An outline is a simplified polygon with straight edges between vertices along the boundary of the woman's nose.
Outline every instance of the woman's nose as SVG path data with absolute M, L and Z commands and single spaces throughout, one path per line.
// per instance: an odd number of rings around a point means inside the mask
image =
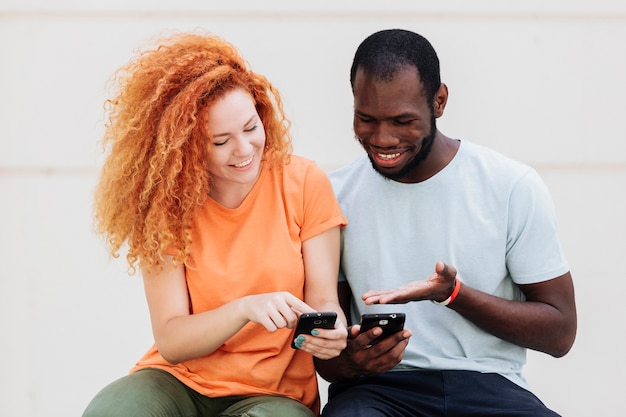
M 246 156 L 250 154 L 252 150 L 253 147 L 251 143 L 245 138 L 240 136 L 236 139 L 236 143 L 235 152 L 238 155 Z

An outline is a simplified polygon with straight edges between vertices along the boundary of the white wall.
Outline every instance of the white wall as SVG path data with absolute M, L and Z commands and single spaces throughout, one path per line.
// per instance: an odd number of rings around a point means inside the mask
M 102 133 L 105 84 L 115 69 L 127 61 L 140 42 L 163 30 L 205 28 L 237 44 L 255 70 L 265 74 L 281 89 L 293 126 L 296 152 L 314 159 L 327 170 L 343 165 L 361 153 L 352 137 L 348 74 L 351 58 L 359 42 L 373 31 L 399 26 L 420 32 L 432 41 L 440 56 L 444 81 L 450 88 L 449 105 L 438 126 L 448 135 L 480 142 L 537 167 L 552 191 L 558 212 L 561 236 L 572 267 L 579 310 L 579 335 L 572 352 L 562 360 L 530 352 L 526 374 L 538 397 L 565 416 L 616 415 L 622 407 L 622 378 L 626 368 L 620 354 L 625 351 L 626 285 L 623 262 L 626 251 L 626 81 L 626 3 L 620 0 L 570 0 L 510 2 L 453 0 L 424 4 L 396 1 L 379 2 L 359 0 L 310 2 L 268 1 L 223 2 L 112 0 L 100 4 L 67 0 L 0 0 L 0 328 L 3 371 L 0 375 L 0 416 L 77 417 L 98 389 L 127 372 L 152 341 L 140 277 L 128 278 L 123 259 L 110 260 L 101 241 L 91 233 L 91 194 L 97 178 L 99 162 L 97 142 Z

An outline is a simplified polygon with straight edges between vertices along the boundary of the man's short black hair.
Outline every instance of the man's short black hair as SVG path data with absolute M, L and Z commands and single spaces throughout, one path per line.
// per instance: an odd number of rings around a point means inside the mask
M 427 95 L 428 102 L 432 104 L 435 94 L 441 85 L 439 60 L 434 49 L 428 40 L 419 34 L 404 29 L 389 29 L 377 32 L 366 38 L 359 46 L 354 57 L 350 74 L 350 81 L 353 89 L 356 72 L 359 68 L 383 81 L 390 81 L 398 70 L 408 66 L 416 67 Z

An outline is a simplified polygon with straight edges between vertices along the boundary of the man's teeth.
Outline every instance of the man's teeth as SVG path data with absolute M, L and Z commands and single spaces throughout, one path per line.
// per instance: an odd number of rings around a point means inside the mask
M 385 159 L 390 160 L 398 157 L 399 155 L 400 157 L 400 153 L 388 154 L 380 154 L 379 152 L 378 156 L 382 159 Z
M 248 165 L 252 162 L 253 158 L 252 156 L 251 158 L 238 164 L 233 165 L 237 168 L 240 168 L 244 167 Z

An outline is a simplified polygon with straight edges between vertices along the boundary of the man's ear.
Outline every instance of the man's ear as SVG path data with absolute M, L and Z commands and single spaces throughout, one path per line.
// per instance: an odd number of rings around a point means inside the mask
M 441 83 L 439 88 L 435 94 L 433 101 L 434 116 L 437 118 L 441 117 L 443 115 L 445 107 L 447 103 L 448 95 L 448 90 L 447 86 L 443 83 Z

